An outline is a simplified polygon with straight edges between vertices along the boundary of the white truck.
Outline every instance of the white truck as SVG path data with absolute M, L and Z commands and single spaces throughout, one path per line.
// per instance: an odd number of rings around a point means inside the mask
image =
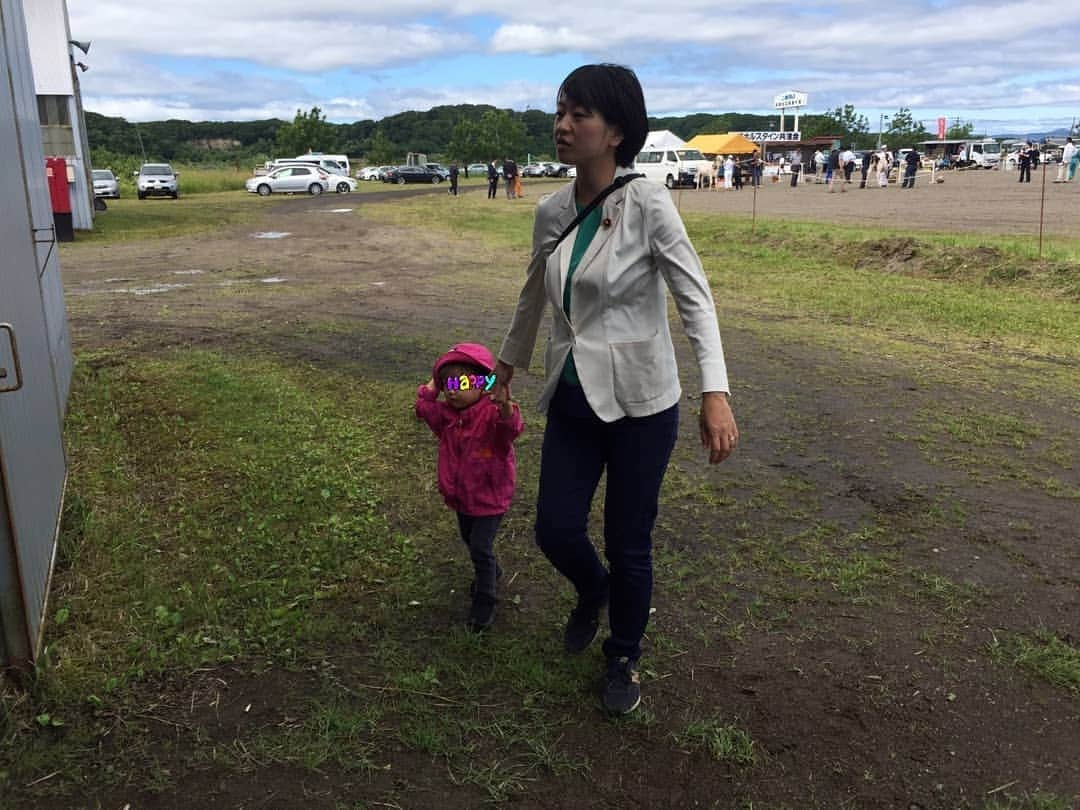
M 916 144 L 921 154 L 939 166 L 953 168 L 982 168 L 989 169 L 998 168 L 1001 158 L 1001 145 L 991 137 L 980 139 L 956 139 L 923 141 Z
M 956 157 L 959 166 L 975 167 L 989 169 L 997 168 L 1001 158 L 1001 148 L 999 143 L 991 138 L 975 140 L 970 140 L 962 142 L 961 148 Z

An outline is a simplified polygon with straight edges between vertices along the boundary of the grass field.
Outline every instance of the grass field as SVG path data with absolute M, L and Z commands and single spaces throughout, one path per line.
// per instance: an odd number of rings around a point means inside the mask
M 558 634 L 571 597 L 529 539 L 542 420 L 528 411 L 529 428 L 519 445 L 519 496 L 499 535 L 508 574 L 495 632 L 478 639 L 456 621 L 469 573 L 435 489 L 431 438 L 410 416 L 417 378 L 446 341 L 467 336 L 481 320 L 438 320 L 482 283 L 495 335 L 510 311 L 528 253 L 532 207 L 434 195 L 362 206 L 354 226 L 413 235 L 416 266 L 433 265 L 423 287 L 448 303 L 434 311 L 404 281 L 400 299 L 368 304 L 366 264 L 285 292 L 225 285 L 148 303 L 89 295 L 69 298 L 78 361 L 66 429 L 70 475 L 45 653 L 22 687 L 5 686 L 0 697 L 0 794 L 7 807 L 172 807 L 181 798 L 204 806 L 471 807 L 504 802 L 526 807 L 686 806 L 786 808 L 895 805 L 900 796 L 921 806 L 1062 810 L 1080 803 L 1075 725 L 1080 706 L 1080 658 L 1074 616 L 1055 614 L 1054 605 L 1076 605 L 1075 548 L 1039 544 L 1080 502 L 1076 452 L 1080 434 L 1080 244 L 1061 239 L 1044 261 L 1008 237 L 889 232 L 770 222 L 695 214 L 686 220 L 714 290 L 737 385 L 734 404 L 747 438 L 734 472 L 701 469 L 700 452 L 683 436 L 665 483 L 655 560 L 660 591 L 648 641 L 643 709 L 626 720 L 606 720 L 595 708 L 596 657 L 563 658 Z M 130 242 L 185 244 L 238 238 L 231 226 L 269 227 L 273 201 L 210 188 L 195 199 L 120 201 L 61 256 L 69 288 L 109 248 Z M 682 792 L 620 784 L 627 761 L 649 764 L 650 779 L 681 778 Z M 384 268 L 396 260 L 357 236 L 350 255 Z M 753 702 L 773 678 L 788 685 L 766 709 Z M 789 754 L 797 740 L 836 728 L 823 745 Z M 1000 523 L 980 514 L 1002 494 L 1009 497 Z M 514 258 L 505 274 L 472 253 Z M 908 713 L 913 691 L 932 701 L 932 711 Z M 835 493 L 879 487 L 853 506 Z M 966 766 L 962 747 L 992 738 Z M 815 705 L 838 682 L 837 704 Z M 1018 714 L 994 720 L 1001 704 Z

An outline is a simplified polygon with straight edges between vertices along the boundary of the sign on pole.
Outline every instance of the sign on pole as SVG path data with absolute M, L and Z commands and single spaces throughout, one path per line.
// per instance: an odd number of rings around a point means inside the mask
M 946 117 L 937 117 L 937 136 L 939 140 L 944 140 L 946 135 Z
M 801 133 L 797 131 L 746 131 L 742 132 L 737 132 L 732 134 L 741 134 L 749 140 L 756 142 L 789 142 L 801 140 Z
M 795 107 L 800 108 L 807 105 L 807 94 L 795 91 L 790 91 L 778 95 L 774 97 L 774 109 L 786 109 Z

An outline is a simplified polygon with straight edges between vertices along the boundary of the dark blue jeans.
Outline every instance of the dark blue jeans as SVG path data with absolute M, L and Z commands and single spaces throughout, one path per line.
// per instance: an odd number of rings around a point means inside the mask
M 496 595 L 496 582 L 500 571 L 493 548 L 494 538 L 504 515 L 484 516 L 472 516 L 457 512 L 457 517 L 460 533 L 463 541 L 468 548 L 474 566 L 475 580 L 475 592 L 494 599 Z
M 580 603 L 598 605 L 608 596 L 611 635 L 602 648 L 608 657 L 640 658 L 640 643 L 648 622 L 653 580 L 651 534 L 657 514 L 659 490 L 678 433 L 678 405 L 649 417 L 625 417 L 612 423 L 605 423 L 592 412 L 581 388 L 561 382 L 550 404 L 542 451 L 536 527 L 537 543 L 547 558 L 575 586 Z M 611 572 L 603 565 L 586 533 L 591 502 L 602 473 L 608 471 L 604 509 L 604 552 Z

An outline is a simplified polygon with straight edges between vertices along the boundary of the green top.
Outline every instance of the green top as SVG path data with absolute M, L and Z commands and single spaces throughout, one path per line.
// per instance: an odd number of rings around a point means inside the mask
M 571 304 L 572 279 L 579 263 L 598 230 L 601 223 L 602 206 L 597 206 L 579 224 L 573 246 L 566 280 L 563 293 L 563 309 L 568 319 L 570 318 Z M 562 372 L 562 380 L 569 384 L 580 386 L 572 351 L 567 356 Z M 576 205 L 578 214 L 583 210 L 584 206 Z

